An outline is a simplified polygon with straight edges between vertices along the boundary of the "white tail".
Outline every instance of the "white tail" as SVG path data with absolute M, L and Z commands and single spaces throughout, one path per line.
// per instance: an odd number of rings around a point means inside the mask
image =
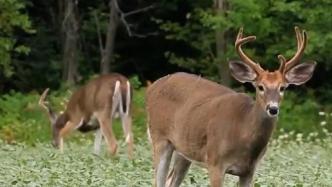
M 125 138 L 125 140 L 128 145 L 128 150 L 129 152 L 133 152 L 133 147 L 131 147 L 129 146 L 133 144 L 133 135 L 131 127 L 132 127 L 132 120 L 130 112 L 131 108 L 130 104 L 131 98 L 131 88 L 130 83 L 128 80 L 126 83 L 126 95 L 125 93 L 126 98 L 125 103 L 122 103 L 123 99 L 122 100 L 122 95 L 120 96 L 121 102 L 120 101 L 121 105 L 120 116 L 122 123 L 122 127 L 124 132 Z M 125 104 L 125 107 L 124 106 L 123 104 Z M 123 109 L 125 108 L 125 110 Z
M 131 82 L 127 81 L 127 87 L 126 102 L 126 112 L 125 112 L 127 116 L 129 113 L 130 108 L 131 94 L 131 88 L 130 83 Z

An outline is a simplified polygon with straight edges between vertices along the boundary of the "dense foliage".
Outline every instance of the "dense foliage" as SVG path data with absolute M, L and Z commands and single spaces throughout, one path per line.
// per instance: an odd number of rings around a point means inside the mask
M 27 94 L 13 92 L 0 96 L 0 138 L 8 143 L 23 142 L 27 144 L 32 145 L 38 142 L 49 142 L 51 138 L 50 129 L 50 123 L 44 112 L 38 104 L 40 95 L 35 92 Z M 331 111 L 321 106 L 312 98 L 308 96 L 302 99 L 296 99 L 297 95 L 291 92 L 287 93 L 281 107 L 281 112 L 278 123 L 278 129 L 274 135 L 279 135 L 288 132 L 294 134 L 301 133 L 305 137 L 315 138 L 319 137 L 323 138 L 327 136 L 327 132 L 332 131 L 332 115 Z M 145 89 L 138 89 L 134 91 L 133 104 L 133 129 L 136 138 L 146 137 L 146 118 L 144 101 L 145 99 Z M 69 90 L 51 91 L 48 99 L 58 112 L 63 111 L 70 95 L 73 93 Z M 122 137 L 122 130 L 116 119 L 114 127 L 118 137 Z M 80 137 L 90 137 L 90 134 L 86 135 L 77 132 L 69 138 L 75 141 Z M 137 79 L 137 77 L 133 77 L 131 81 L 135 87 L 139 87 L 141 83 Z
M 236 34 L 240 27 L 244 27 L 245 35 L 256 35 L 258 40 L 248 47 L 248 53 L 252 55 L 256 61 L 262 64 L 266 67 L 272 68 L 278 66 L 277 59 L 277 54 L 284 54 L 287 58 L 292 57 L 296 49 L 295 34 L 293 29 L 296 25 L 307 30 L 309 38 L 309 44 L 306 50 L 305 60 L 316 60 L 321 67 L 331 67 L 330 59 L 331 55 L 328 51 L 331 47 L 332 34 L 331 29 L 330 18 L 332 15 L 328 10 L 332 5 L 330 1 L 323 0 L 315 1 L 306 1 L 254 0 L 245 1 L 237 0 L 228 1 L 229 5 L 225 17 L 215 13 L 210 4 L 205 2 L 197 3 L 196 1 L 191 3 L 192 10 L 185 12 L 184 20 L 158 20 L 161 24 L 161 29 L 167 32 L 166 38 L 170 40 L 175 40 L 187 47 L 182 50 L 176 49 L 172 49 L 166 54 L 170 56 L 171 62 L 187 68 L 190 70 L 195 70 L 206 75 L 214 77 L 217 76 L 216 70 L 222 59 L 230 60 L 237 58 L 233 47 Z M 216 40 L 215 33 L 220 30 L 226 31 L 226 56 L 221 59 L 217 59 L 215 44 Z M 322 80 L 319 74 L 316 79 Z M 325 72 L 321 69 L 317 71 Z
M 0 60 L 1 58 L 0 65 L 0 77 L 3 76 L 10 77 L 14 72 L 14 71 L 11 65 L 11 60 L 14 55 L 21 54 L 27 54 L 30 52 L 30 48 L 21 43 L 20 42 L 17 37 L 21 32 L 29 33 L 33 33 L 31 22 L 29 16 L 25 13 L 25 3 L 19 0 L 1 0 L 0 3 Z
M 107 157 L 105 152 L 100 156 L 93 155 L 91 152 L 93 144 L 91 140 L 85 140 L 83 145 L 79 145 L 75 143 L 66 144 L 65 154 L 61 154 L 48 145 L 42 144 L 38 144 L 34 147 L 27 146 L 23 144 L 13 145 L 7 145 L 0 143 L 0 185 L 3 186 L 110 186 L 151 186 L 153 177 L 152 160 L 150 146 L 145 139 L 140 139 L 136 145 L 135 157 L 131 162 L 127 157 L 125 153 L 125 147 L 121 143 L 120 153 L 117 157 L 111 159 Z M 332 182 L 331 180 L 332 172 L 331 164 L 332 148 L 330 143 L 331 139 L 324 141 L 306 143 L 300 138 L 295 142 L 290 142 L 286 140 L 275 140 L 270 146 L 270 148 L 258 168 L 255 180 L 255 186 L 287 186 L 291 187 L 304 186 L 330 186 Z M 185 179 L 183 186 L 208 186 L 208 177 L 206 169 L 193 165 Z M 238 178 L 226 175 L 226 186 L 235 186 Z
M 332 40 L 332 36 L 330 20 L 332 3 L 328 0 L 309 1 L 295 0 L 288 1 L 284 0 L 253 0 L 243 1 L 239 0 L 225 1 L 226 7 L 223 14 L 216 13 L 213 1 L 200 0 L 196 1 L 134 1 L 119 0 L 122 11 L 129 12 L 151 5 L 155 8 L 128 17 L 128 25 L 133 26 L 133 31 L 147 37 L 129 37 L 126 25 L 120 24 L 115 45 L 115 59 L 111 65 L 111 70 L 121 72 L 127 75 L 137 74 L 141 80 L 153 80 L 167 73 L 182 70 L 202 74 L 220 81 L 222 71 L 219 69 L 227 67 L 221 65 L 233 59 L 237 59 L 233 45 L 236 33 L 242 25 L 245 29 L 245 34 L 257 36 L 257 41 L 247 47 L 246 51 L 265 67 L 274 68 L 278 65 L 276 55 L 281 53 L 288 57 L 292 56 L 296 48 L 294 26 L 298 25 L 308 31 L 309 41 L 304 60 L 314 60 L 319 63 L 314 78 L 309 85 L 318 89 L 317 96 L 331 87 L 327 77 L 331 70 L 329 61 L 332 57 L 330 51 Z M 43 2 L 32 0 L 1 0 L 0 27 L 1 38 L 0 45 L 2 82 L 0 91 L 5 92 L 11 89 L 26 91 L 48 87 L 59 87 L 64 67 L 62 60 L 62 45 L 63 41 L 62 14 L 64 1 L 58 0 Z M 77 81 L 88 79 L 90 75 L 99 72 L 99 62 L 101 58 L 99 40 L 105 37 L 107 30 L 108 12 L 108 1 L 98 1 L 93 2 L 77 1 L 77 14 L 79 22 L 79 49 L 78 67 L 80 75 Z M 218 55 L 216 32 L 225 32 L 225 44 L 222 57 Z M 98 32 L 97 22 L 100 28 Z
M 185 71 L 198 74 L 218 82 L 222 82 L 241 91 L 251 91 L 252 86 L 247 84 L 243 86 L 231 80 L 228 74 L 228 61 L 238 59 L 234 49 L 234 40 L 239 28 L 243 26 L 245 35 L 257 35 L 257 41 L 246 45 L 243 50 L 264 67 L 272 70 L 278 66 L 276 55 L 282 54 L 289 58 L 293 55 L 296 49 L 295 34 L 293 29 L 296 25 L 308 31 L 309 42 L 303 60 L 315 60 L 318 64 L 313 77 L 306 85 L 295 89 L 291 87 L 286 91 L 279 118 L 278 126 L 266 157 L 259 168 L 254 186 L 328 186 L 332 184 L 331 158 L 332 106 L 332 84 L 330 80 L 332 72 L 331 54 L 332 44 L 332 0 L 326 0 L 199 0 L 195 1 L 185 0 L 138 1 L 126 0 L 117 0 L 119 8 L 115 9 L 111 5 L 115 0 L 82 1 L 78 0 L 51 0 L 47 1 L 27 0 L 0 0 L 0 186 L 151 186 L 153 176 L 150 146 L 146 139 L 146 118 L 144 102 L 146 81 L 152 81 L 166 74 L 178 71 Z M 134 88 L 133 127 L 136 145 L 135 160 L 129 161 L 124 152 L 124 142 L 121 142 L 120 155 L 110 159 L 105 152 L 100 156 L 92 155 L 92 133 L 82 134 L 74 131 L 66 140 L 65 154 L 60 154 L 50 147 L 50 124 L 45 114 L 38 105 L 39 94 L 47 87 L 51 88 L 49 99 L 57 111 L 63 111 L 73 90 L 101 72 L 101 63 L 104 55 L 112 49 L 110 69 L 128 76 Z M 184 186 L 206 186 L 208 183 L 206 170 L 194 166 L 186 178 Z M 121 127 L 116 120 L 114 127 L 118 140 L 123 137 Z M 67 75 L 70 68 L 75 68 L 72 78 L 76 85 L 68 84 Z M 112 28 L 115 37 L 111 46 L 106 48 L 107 39 Z M 234 186 L 237 178 L 227 178 L 227 186 Z M 111 22 L 111 15 L 119 16 L 117 22 Z M 75 52 L 69 69 L 71 51 Z M 223 2 L 224 8 L 216 6 L 217 2 Z
M 32 145 L 38 142 L 49 142 L 51 138 L 50 123 L 45 113 L 38 104 L 38 102 L 40 95 L 37 93 L 32 93 L 28 95 L 24 95 L 20 93 L 10 93 L 0 97 L 0 139 L 1 139 L 8 143 L 23 142 Z M 133 111 L 134 116 L 133 121 L 134 125 L 133 129 L 136 137 L 144 137 L 146 132 L 144 100 L 144 89 L 134 91 L 135 94 L 133 102 L 134 106 Z M 63 91 L 51 91 L 48 98 L 57 111 L 55 112 L 60 112 L 64 110 L 69 97 L 73 93 L 70 91 Z M 121 136 L 122 130 L 118 120 L 115 120 L 114 128 L 120 138 Z M 70 138 L 74 140 L 78 137 L 90 137 L 90 134 L 85 135 L 85 134 L 78 133 Z M 136 80 L 134 76 L 132 83 Z
M 320 122 L 325 120 L 318 116 L 318 112 L 331 112 L 332 90 L 328 75 L 331 71 L 329 61 L 332 57 L 328 50 L 331 48 L 332 30 L 330 22 L 331 12 L 331 2 L 327 0 L 312 1 L 286 0 L 278 1 L 274 0 L 224 1 L 226 7 L 223 14 L 217 12 L 213 2 L 204 0 L 194 1 L 138 1 L 134 3 L 124 0 L 118 0 L 122 12 L 131 12 L 150 5 L 155 5 L 152 9 L 130 16 L 128 20 L 129 25 L 133 26 L 133 31 L 147 37 L 128 37 L 126 25 L 120 24 L 115 45 L 115 60 L 111 65 L 112 71 L 117 71 L 126 75 L 135 75 L 144 85 L 146 80 L 154 80 L 164 74 L 176 71 L 187 71 L 203 75 L 219 82 L 223 72 L 228 72 L 219 69 L 228 69 L 227 62 L 237 58 L 233 47 L 234 39 L 239 27 L 244 26 L 246 35 L 257 34 L 257 41 L 247 46 L 245 50 L 265 67 L 274 68 L 278 65 L 276 55 L 281 53 L 288 57 L 292 56 L 296 48 L 295 35 L 292 27 L 297 25 L 308 30 L 309 42 L 304 59 L 316 60 L 318 64 L 313 79 L 304 87 L 293 89 L 296 93 L 287 95 L 280 121 L 282 127 L 287 131 L 293 130 L 310 132 L 318 127 Z M 63 0 L 55 0 L 44 2 L 32 0 L 1 0 L 0 23 L 0 73 L 1 113 L 3 117 L 0 124 L 2 135 L 8 139 L 20 130 L 17 126 L 23 121 L 26 127 L 39 126 L 34 123 L 45 123 L 39 113 L 38 107 L 35 101 L 37 97 L 35 89 L 40 92 L 48 86 L 53 90 L 63 88 L 58 91 L 53 92 L 55 104 L 59 104 L 59 99 L 70 96 L 66 86 L 61 79 L 63 72 L 62 52 L 63 34 L 62 22 Z M 99 39 L 105 38 L 109 12 L 108 1 L 97 1 L 91 2 L 77 1 L 77 14 L 79 22 L 79 51 L 78 66 L 80 77 L 76 78 L 80 85 L 89 79 L 99 71 L 100 52 Z M 218 55 L 217 40 L 217 32 L 224 32 L 225 43 L 223 56 Z M 40 128 L 40 132 L 46 130 L 46 125 Z M 150 36 L 151 31 L 156 34 Z M 226 66 L 221 65 L 226 62 Z

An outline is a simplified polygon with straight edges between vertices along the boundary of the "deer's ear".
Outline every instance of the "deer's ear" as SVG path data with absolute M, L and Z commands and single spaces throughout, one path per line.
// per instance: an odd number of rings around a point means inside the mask
M 256 79 L 257 75 L 255 71 L 252 68 L 240 61 L 232 61 L 229 63 L 230 71 L 231 73 L 234 78 L 240 82 L 244 83 L 247 82 L 252 82 Z
M 305 83 L 306 82 L 312 77 L 316 64 L 315 62 L 311 62 L 309 63 L 303 63 L 296 66 L 291 69 L 285 74 L 285 78 L 288 84 L 300 85 Z

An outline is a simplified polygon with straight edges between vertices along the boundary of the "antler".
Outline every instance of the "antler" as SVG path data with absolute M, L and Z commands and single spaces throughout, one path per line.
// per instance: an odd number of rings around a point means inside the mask
M 280 66 L 279 71 L 283 72 L 282 73 L 286 72 L 299 63 L 302 56 L 304 52 L 307 42 L 307 35 L 305 30 L 302 31 L 302 35 L 300 29 L 296 25 L 295 30 L 297 41 L 297 51 L 293 57 L 288 61 L 286 60 L 284 56 L 280 55 L 278 55 L 279 60 L 280 62 Z
M 44 108 L 48 116 L 51 123 L 52 124 L 54 124 L 57 118 L 57 116 L 55 112 L 48 106 L 48 102 L 46 101 L 45 100 L 49 90 L 49 88 L 45 89 L 41 96 L 39 100 L 39 105 L 43 108 Z
M 241 27 L 238 33 L 235 43 L 235 47 L 241 59 L 255 71 L 258 73 L 262 72 L 263 70 L 260 66 L 260 65 L 256 63 L 247 56 L 243 51 L 241 47 L 244 44 L 248 42 L 253 41 L 256 39 L 256 36 L 250 36 L 243 38 L 243 27 Z

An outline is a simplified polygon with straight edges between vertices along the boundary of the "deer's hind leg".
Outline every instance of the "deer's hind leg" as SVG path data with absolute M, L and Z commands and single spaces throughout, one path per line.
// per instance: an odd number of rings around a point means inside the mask
M 155 185 L 158 187 L 165 187 L 166 185 L 166 179 L 168 172 L 170 163 L 174 149 L 173 145 L 168 141 L 166 140 L 162 140 L 164 141 L 153 142 L 153 157 L 155 172 Z
M 123 113 L 125 114 L 121 114 L 121 118 L 122 126 L 125 138 L 125 139 L 127 146 L 127 152 L 129 156 L 129 158 L 132 158 L 133 156 L 133 141 L 132 124 L 132 119 L 130 115 L 127 113 Z
M 169 173 L 167 179 L 167 187 L 179 187 L 185 177 L 186 174 L 191 164 L 192 163 L 181 155 L 176 152 L 173 155 L 173 157 L 174 161 L 172 170 Z
M 132 120 L 130 112 L 131 94 L 130 88 L 130 84 L 127 80 L 127 86 L 125 102 L 122 101 L 124 101 L 122 97 L 123 97 L 120 90 L 116 86 L 113 97 L 113 102 L 115 107 L 113 107 L 112 112 L 112 117 L 116 109 L 119 113 L 121 118 L 121 122 L 123 131 L 125 137 L 125 141 L 127 145 L 127 152 L 130 158 L 134 157 L 133 156 L 133 141 L 132 124 Z

